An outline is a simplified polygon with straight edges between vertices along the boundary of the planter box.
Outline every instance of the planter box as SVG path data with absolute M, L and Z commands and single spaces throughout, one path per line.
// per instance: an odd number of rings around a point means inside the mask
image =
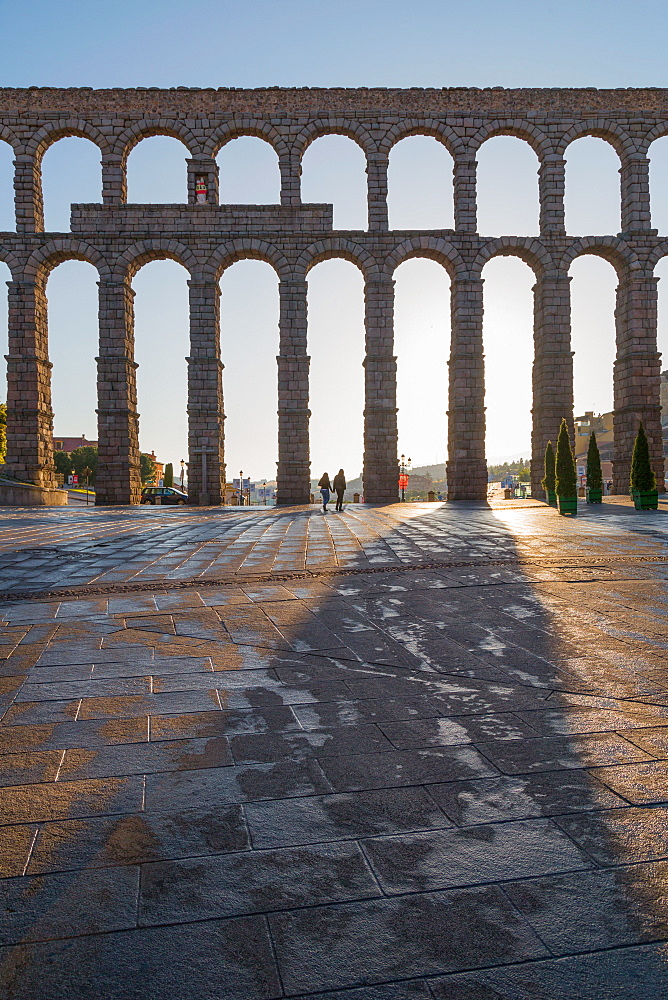
M 595 503 L 602 503 L 602 489 L 587 488 L 586 495 L 586 500 L 588 504 Z
M 551 506 L 557 508 L 557 499 L 556 492 L 548 491 L 546 489 L 545 493 L 546 499 L 546 503 Z
M 632 490 L 631 493 L 636 510 L 654 510 L 658 509 L 658 490 L 648 491 L 644 492 L 640 491 Z
M 563 515 L 570 515 L 575 516 L 577 513 L 577 496 L 567 497 L 558 496 L 558 503 L 559 513 Z

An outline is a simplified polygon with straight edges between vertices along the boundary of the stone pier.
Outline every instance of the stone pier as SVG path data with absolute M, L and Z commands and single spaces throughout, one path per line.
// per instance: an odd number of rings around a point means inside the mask
M 668 130 L 666 90 L 342 89 L 111 89 L 0 88 L 0 137 L 15 149 L 16 232 L 0 233 L 0 257 L 10 268 L 7 473 L 38 487 L 53 487 L 52 420 L 45 286 L 50 269 L 66 259 L 86 260 L 98 269 L 100 290 L 98 380 L 99 504 L 137 504 L 140 488 L 131 276 L 148 260 L 174 258 L 189 271 L 191 344 L 188 360 L 189 479 L 194 502 L 219 504 L 225 481 L 223 366 L 220 349 L 218 280 L 227 266 L 246 257 L 271 264 L 280 282 L 280 343 L 278 357 L 278 502 L 286 505 L 307 503 L 310 488 L 307 284 L 310 267 L 327 258 L 342 257 L 357 264 L 365 279 L 364 500 L 373 503 L 391 503 L 397 496 L 396 363 L 393 328 L 393 274 L 410 257 L 430 257 L 446 267 L 452 282 L 452 341 L 449 371 L 448 494 L 450 500 L 479 501 L 486 499 L 485 424 L 485 369 L 482 342 L 483 267 L 494 255 L 519 255 L 535 272 L 535 350 L 533 370 L 532 484 L 539 490 L 546 441 L 555 440 L 562 417 L 573 423 L 569 267 L 582 253 L 604 256 L 618 273 L 614 483 L 617 492 L 627 492 L 630 448 L 641 419 L 647 429 L 659 489 L 663 488 L 654 267 L 668 249 L 651 225 L 648 148 Z M 484 142 L 497 135 L 514 135 L 530 144 L 538 159 L 540 235 L 491 238 L 478 232 L 476 195 L 477 153 Z M 388 222 L 388 164 L 393 145 L 415 133 L 435 137 L 453 156 L 455 230 L 391 231 Z M 569 238 L 564 227 L 565 153 L 570 143 L 588 134 L 604 138 L 620 158 L 621 233 Z M 349 135 L 363 149 L 367 162 L 368 229 L 356 232 L 334 230 L 332 206 L 301 202 L 301 160 L 311 141 L 330 133 Z M 73 204 L 69 233 L 44 233 L 41 161 L 48 147 L 65 136 L 84 136 L 100 147 L 100 204 Z M 258 136 L 275 148 L 281 181 L 280 205 L 220 205 L 216 154 L 224 144 L 244 135 Z M 183 205 L 127 205 L 127 157 L 138 141 L 157 134 L 175 137 L 184 144 Z

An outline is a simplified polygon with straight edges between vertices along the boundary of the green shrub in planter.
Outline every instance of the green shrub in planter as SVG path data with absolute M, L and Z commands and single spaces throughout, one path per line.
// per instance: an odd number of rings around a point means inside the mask
M 571 447 L 567 423 L 565 419 L 562 419 L 557 443 L 555 467 L 556 475 L 556 490 L 560 514 L 577 514 L 577 481 L 575 461 Z
M 553 507 L 557 507 L 556 490 L 555 457 L 552 443 L 550 440 L 546 447 L 544 462 L 544 468 L 545 474 L 541 483 L 546 495 L 546 502 Z
M 587 489 L 586 493 L 587 503 L 602 503 L 603 482 L 600 455 L 596 440 L 595 433 L 591 433 L 589 442 L 587 458 Z
M 648 441 L 642 422 L 640 422 L 634 445 L 631 463 L 630 489 L 634 502 L 635 508 L 639 510 L 658 509 L 658 494 L 655 476 L 651 464 Z

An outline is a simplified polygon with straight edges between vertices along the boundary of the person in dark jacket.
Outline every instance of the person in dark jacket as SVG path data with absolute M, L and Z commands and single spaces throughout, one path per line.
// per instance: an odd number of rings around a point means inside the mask
M 340 469 L 333 482 L 333 488 L 336 494 L 336 505 L 335 509 L 338 513 L 343 511 L 343 498 L 346 487 L 346 482 L 343 468 Z
M 327 505 L 330 499 L 331 484 L 327 473 L 324 473 L 318 484 L 321 493 L 323 504 L 323 513 L 327 514 Z

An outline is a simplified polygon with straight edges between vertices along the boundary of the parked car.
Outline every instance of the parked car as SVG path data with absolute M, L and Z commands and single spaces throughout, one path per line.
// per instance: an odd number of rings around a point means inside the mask
M 173 504 L 186 504 L 188 501 L 188 495 L 180 490 L 172 487 L 144 487 L 141 493 L 141 504 L 150 504 L 155 505 L 159 497 L 160 505 Z

